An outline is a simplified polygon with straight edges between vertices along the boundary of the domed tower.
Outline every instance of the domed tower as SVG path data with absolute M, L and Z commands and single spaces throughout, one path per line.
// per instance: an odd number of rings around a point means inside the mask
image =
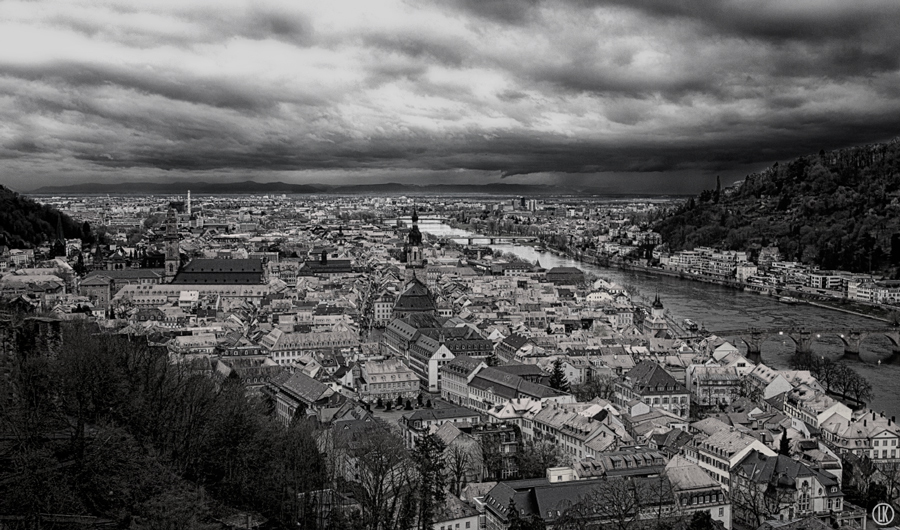
M 172 282 L 180 267 L 180 237 L 178 231 L 178 224 L 174 209 L 170 208 L 167 213 L 165 234 L 164 238 L 165 254 L 165 275 L 167 283 Z

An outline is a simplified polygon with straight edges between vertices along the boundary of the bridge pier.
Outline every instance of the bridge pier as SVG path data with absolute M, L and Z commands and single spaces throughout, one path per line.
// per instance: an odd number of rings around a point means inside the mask
M 882 363 L 900 364 L 900 331 L 888 331 L 883 334 L 890 340 L 892 347 L 892 352 L 890 356 L 882 361 Z
M 757 365 L 762 362 L 761 355 L 761 344 L 764 337 L 762 333 L 753 332 L 749 337 L 745 336 L 741 336 L 740 339 L 744 342 L 747 347 L 747 359 Z
M 864 337 L 865 339 L 865 334 L 855 331 L 850 331 L 847 335 L 841 334 L 839 336 L 844 345 L 844 349 L 843 358 L 856 361 L 860 360 L 859 351 L 860 353 L 860 344 Z
M 789 336 L 795 343 L 795 351 L 800 354 L 811 354 L 812 350 L 811 349 L 812 337 L 810 331 L 800 331 L 799 333 L 789 334 Z

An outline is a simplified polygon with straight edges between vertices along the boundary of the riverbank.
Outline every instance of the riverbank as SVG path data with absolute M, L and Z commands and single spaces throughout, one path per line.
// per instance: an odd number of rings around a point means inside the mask
M 806 304 L 825 309 L 879 321 L 885 323 L 892 324 L 897 320 L 893 314 L 895 310 L 878 305 L 872 305 L 840 298 L 829 297 L 816 293 L 777 286 L 761 286 L 744 283 L 733 279 L 718 278 L 693 274 L 683 271 L 669 270 L 619 258 L 593 255 L 580 251 L 550 247 L 544 247 L 551 254 L 568 258 L 578 262 L 600 267 L 613 268 L 624 271 L 634 271 L 652 275 L 676 278 L 720 286 L 740 291 L 753 292 L 774 298 L 788 297 L 795 298 Z M 472 233 L 476 237 L 490 238 L 492 236 L 470 232 L 470 226 L 451 221 L 446 224 L 452 228 Z M 543 247 L 541 243 L 528 246 Z
M 800 300 L 804 303 L 821 308 L 858 316 L 894 325 L 895 321 L 891 316 L 892 311 L 880 306 L 851 301 L 844 298 L 827 297 L 817 294 L 781 287 L 762 288 L 734 280 L 730 280 L 711 278 L 678 271 L 674 271 L 616 260 L 610 259 L 607 266 L 619 268 L 623 270 L 638 270 L 645 273 L 660 275 L 713 284 L 738 290 L 750 292 L 757 292 L 762 296 L 769 296 L 774 298 L 789 297 Z M 577 261 L 582 261 L 577 255 L 567 254 Z

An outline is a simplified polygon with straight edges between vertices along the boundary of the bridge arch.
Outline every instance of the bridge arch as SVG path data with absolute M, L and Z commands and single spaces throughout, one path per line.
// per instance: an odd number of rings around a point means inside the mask
M 884 328 L 867 329 L 806 329 L 800 328 L 764 329 L 752 328 L 748 329 L 719 331 L 711 333 L 729 340 L 736 346 L 744 346 L 747 358 L 756 363 L 762 362 L 764 352 L 763 343 L 781 342 L 783 347 L 791 342 L 794 349 L 790 353 L 808 353 L 830 358 L 844 358 L 869 362 L 887 362 L 900 363 L 900 328 Z M 873 356 L 871 349 L 861 348 L 864 355 L 860 358 L 861 346 L 873 341 L 890 342 L 890 347 L 883 345 L 876 349 Z M 788 353 L 784 347 L 776 349 L 781 353 Z M 883 350 L 889 350 L 889 354 L 885 356 Z
M 747 359 L 756 364 L 770 362 L 773 356 L 788 356 L 793 354 L 795 350 L 795 346 L 789 337 L 775 333 L 758 333 L 752 334 L 734 335 L 728 338 L 734 345 L 742 349 Z

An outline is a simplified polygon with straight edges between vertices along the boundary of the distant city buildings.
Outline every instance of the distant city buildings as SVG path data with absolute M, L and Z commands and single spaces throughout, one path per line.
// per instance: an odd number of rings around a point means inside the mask
M 38 252 L 3 249 L 0 292 L 14 310 L 46 313 L 16 325 L 11 317 L 0 321 L 0 377 L 10 379 L 20 367 L 17 347 L 33 339 L 52 343 L 53 331 L 64 320 L 95 320 L 107 330 L 143 338 L 173 363 L 186 363 L 219 386 L 235 381 L 266 405 L 281 426 L 307 420 L 315 426 L 321 448 L 335 458 L 335 473 L 350 484 L 365 481 L 357 449 L 371 436 L 387 433 L 409 450 L 431 435 L 440 440 L 445 460 L 457 462 L 455 489 L 436 513 L 432 528 L 507 528 L 513 518 L 539 518 L 551 529 L 577 515 L 585 525 L 612 525 L 616 519 L 657 522 L 707 512 L 716 527 L 785 525 L 809 516 L 841 527 L 859 524 L 861 511 L 845 498 L 842 466 L 879 470 L 869 474 L 886 484 L 888 470 L 900 461 L 900 431 L 893 419 L 866 409 L 854 410 L 828 392 L 808 371 L 772 369 L 719 337 L 701 335 L 697 324 L 673 322 L 659 293 L 645 305 L 632 298 L 631 288 L 588 274 L 576 267 L 551 267 L 496 252 L 474 240 L 459 243 L 430 236 L 427 223 L 448 222 L 479 233 L 513 235 L 591 263 L 608 260 L 760 290 L 790 288 L 885 305 L 900 302 L 900 283 L 836 271 L 823 271 L 783 259 L 775 247 L 763 247 L 756 255 L 707 247 L 670 253 L 655 250 L 663 241 L 640 220 L 657 209 L 656 202 L 638 200 L 598 204 L 581 200 L 388 197 L 320 197 L 252 196 L 175 198 L 57 198 L 60 207 L 109 230 L 111 240 L 82 246 L 50 261 Z M 627 492 L 633 504 L 621 514 L 597 507 L 617 506 L 614 491 Z M 408 472 L 409 461 L 391 467 L 392 476 Z

